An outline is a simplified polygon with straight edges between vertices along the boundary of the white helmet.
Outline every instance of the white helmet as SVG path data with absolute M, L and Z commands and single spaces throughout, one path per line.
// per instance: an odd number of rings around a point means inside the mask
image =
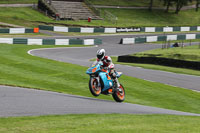
M 105 49 L 99 49 L 97 52 L 97 57 L 100 61 L 101 60 L 105 57 Z

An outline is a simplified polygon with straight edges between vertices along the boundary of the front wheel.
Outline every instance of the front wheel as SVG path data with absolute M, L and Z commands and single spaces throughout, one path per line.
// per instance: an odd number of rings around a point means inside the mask
M 90 92 L 91 92 L 93 96 L 99 96 L 101 93 L 101 87 L 98 86 L 98 80 L 95 78 L 91 78 L 89 82 L 89 86 Z
M 116 90 L 112 95 L 115 101 L 118 102 L 123 102 L 125 99 L 125 91 L 124 87 L 120 84 L 121 93 L 119 90 Z

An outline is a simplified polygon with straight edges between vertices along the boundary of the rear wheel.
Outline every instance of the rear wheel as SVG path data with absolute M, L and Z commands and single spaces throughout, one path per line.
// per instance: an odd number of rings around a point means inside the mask
M 98 86 L 98 80 L 95 78 L 91 78 L 89 82 L 89 86 L 90 92 L 93 94 L 91 95 L 98 96 L 101 94 L 101 87 Z
M 125 99 L 125 92 L 124 87 L 120 84 L 121 93 L 119 90 L 116 90 L 112 95 L 115 101 L 118 102 L 123 102 Z

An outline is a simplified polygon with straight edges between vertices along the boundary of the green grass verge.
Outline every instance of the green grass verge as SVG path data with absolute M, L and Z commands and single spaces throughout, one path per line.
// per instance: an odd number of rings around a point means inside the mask
M 147 7 L 149 6 L 149 2 L 151 1 L 145 0 L 90 0 L 92 4 L 97 5 L 101 5 L 116 6 L 130 6 L 143 7 Z M 154 0 L 154 5 L 152 6 L 163 6 L 163 2 L 159 0 Z
M 168 42 L 164 41 L 160 41 L 148 43 L 145 44 L 168 44 L 169 43 L 171 45 L 175 43 L 176 42 L 181 45 L 179 46 L 181 46 L 183 42 L 184 46 L 186 42 L 187 43 L 197 42 L 195 43 L 200 42 L 200 39 L 192 39 L 190 40 L 180 40 L 166 41 Z M 191 31 L 189 32 L 180 32 L 182 33 L 189 34 L 189 33 L 193 34 L 195 32 Z M 175 34 L 177 33 L 181 33 L 179 32 L 169 32 Z M 159 31 L 158 35 L 160 33 Z
M 0 4 L 29 4 L 36 3 L 39 1 L 37 0 L 0 0 Z
M 0 22 L 11 23 L 9 24 L 14 24 L 27 27 L 39 27 L 37 26 L 41 23 L 35 22 L 38 21 L 50 22 L 54 21 L 50 18 L 31 8 L 27 7 L 17 7 L 19 8 L 13 7 L 15 8 L 9 7 L 4 7 L 0 8 Z
M 71 115 L 51 116 L 29 117 L 3 118 L 0 118 L 0 132 L 5 132 L 3 133 L 12 132 L 18 133 L 25 132 L 38 132 L 42 133 L 51 132 L 57 132 L 62 133 L 60 132 L 81 133 L 110 133 L 131 133 L 135 132 L 150 133 L 173 132 L 180 133 L 198 133 L 200 130 L 199 123 L 200 125 L 200 117 L 186 116 L 161 115 L 133 115 L 111 114 L 103 115 L 91 114 L 86 115 Z
M 19 25 L 27 27 L 34 27 L 40 25 L 38 24 L 43 24 L 43 22 L 48 23 L 55 23 L 58 25 L 62 23 L 63 24 L 73 25 L 94 26 L 116 27 L 128 27 L 155 26 L 194 26 L 199 25 L 200 16 L 198 12 L 196 12 L 193 10 L 181 11 L 179 15 L 172 13 L 165 13 L 164 11 L 160 10 L 152 10 L 154 11 L 150 12 L 147 10 L 125 9 L 105 9 L 111 12 L 118 17 L 118 21 L 116 25 L 108 21 L 98 20 L 94 20 L 90 23 L 87 22 L 87 20 L 73 21 L 57 21 L 53 20 L 42 14 L 37 11 L 30 8 L 0 8 L 0 22 L 2 22 Z
M 50 31 L 48 32 L 56 33 L 67 36 L 93 36 L 102 35 L 106 35 L 103 33 L 88 33 L 74 32 L 58 32 Z M 109 34 L 111 33 L 107 33 L 105 34 Z
M 181 11 L 179 15 L 172 13 L 174 12 L 166 13 L 162 10 L 154 10 L 151 12 L 150 12 L 147 10 L 128 9 L 106 9 L 118 17 L 118 25 L 120 24 L 124 24 L 124 26 L 184 26 L 182 25 L 188 26 L 195 25 L 199 25 L 199 21 L 200 17 L 198 12 L 195 12 L 195 10 L 191 10 Z
M 165 49 L 156 49 L 147 51 L 134 54 L 133 54 L 134 56 L 143 57 L 156 57 L 175 59 L 190 61 L 195 61 L 200 62 L 200 47 L 198 45 L 194 45 L 192 46 L 188 46 L 181 48 L 181 47 Z
M 18 34 L 14 34 L 4 33 L 0 33 L 0 37 L 34 37 L 32 36 L 36 37 L 40 36 L 38 37 L 43 36 L 43 37 L 46 36 L 51 36 L 43 33 L 30 33 Z
M 102 5 L 117 6 L 126 6 L 141 7 L 148 7 L 150 2 L 150 0 L 90 0 L 92 4 L 93 3 L 95 5 Z M 158 0 L 154 0 L 153 7 L 162 7 L 164 6 L 163 3 L 164 5 L 163 1 Z M 188 3 L 189 5 L 194 4 L 195 4 L 194 0 L 192 3 Z
M 19 86 L 24 87 L 40 89 L 53 91 L 71 94 L 92 97 L 89 91 L 88 86 L 89 76 L 85 74 L 87 67 L 84 67 L 67 63 L 60 62 L 41 58 L 32 56 L 27 54 L 27 51 L 31 49 L 49 47 L 56 47 L 54 46 L 38 46 L 16 45 L 12 45 L 0 44 L 0 61 L 1 59 L 0 68 L 0 84 L 5 85 Z M 120 81 L 126 89 L 126 102 L 152 106 L 171 109 L 183 111 L 188 112 L 200 113 L 200 93 L 185 89 L 170 86 L 159 83 L 152 82 L 146 81 L 139 79 L 126 76 L 121 76 Z M 102 95 L 98 98 L 104 99 L 113 100 L 111 96 Z

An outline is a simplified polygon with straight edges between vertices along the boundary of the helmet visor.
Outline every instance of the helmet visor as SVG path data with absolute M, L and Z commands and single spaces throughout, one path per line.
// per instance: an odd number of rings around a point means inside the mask
M 98 60 L 99 59 L 102 59 L 103 58 L 103 54 L 101 55 L 97 55 Z

